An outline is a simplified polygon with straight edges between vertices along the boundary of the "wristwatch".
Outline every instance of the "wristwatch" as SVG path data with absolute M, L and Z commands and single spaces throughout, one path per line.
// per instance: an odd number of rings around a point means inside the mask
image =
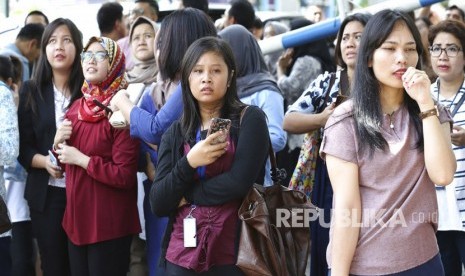
M 439 113 L 436 105 L 435 104 L 434 108 L 421 112 L 419 115 L 422 120 L 431 116 L 439 116 Z

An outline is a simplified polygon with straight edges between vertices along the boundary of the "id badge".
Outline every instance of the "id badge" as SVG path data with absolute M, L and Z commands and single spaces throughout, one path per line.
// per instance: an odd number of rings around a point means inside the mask
M 184 243 L 184 247 L 195 247 L 197 246 L 196 237 L 196 220 L 193 216 L 189 216 L 183 219 L 183 225 Z

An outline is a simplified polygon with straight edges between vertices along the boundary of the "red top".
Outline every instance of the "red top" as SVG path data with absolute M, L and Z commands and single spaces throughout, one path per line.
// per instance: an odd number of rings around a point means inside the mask
M 72 134 L 67 144 L 75 147 L 90 158 L 87 170 L 75 165 L 65 165 L 66 179 L 66 188 L 67 202 L 63 222 L 63 226 L 70 240 L 77 245 L 85 245 L 139 233 L 141 230 L 139 222 L 137 206 L 137 181 L 136 177 L 139 148 L 139 142 L 130 138 L 129 130 L 113 129 L 106 118 L 93 123 L 78 120 L 79 100 L 74 102 L 65 116 L 72 122 Z
M 198 273 L 208 271 L 212 266 L 219 265 L 232 265 L 236 263 L 235 242 L 237 240 L 238 228 L 238 210 L 241 202 L 237 200 L 225 203 L 221 205 L 209 206 L 197 206 L 192 210 L 193 206 L 189 204 L 179 208 L 174 222 L 170 240 L 166 255 L 166 259 L 172 263 L 193 270 Z M 235 146 L 231 139 L 229 139 L 230 144 L 225 154 L 213 163 L 207 166 L 206 165 L 205 178 L 211 178 L 230 170 L 234 159 Z M 192 216 L 196 219 L 196 231 L 197 246 L 193 248 L 191 247 L 184 247 L 183 222 L 190 212 Z M 199 185 L 199 173 L 196 173 L 192 184 Z M 187 154 L 190 150 L 190 145 L 184 144 L 184 153 Z

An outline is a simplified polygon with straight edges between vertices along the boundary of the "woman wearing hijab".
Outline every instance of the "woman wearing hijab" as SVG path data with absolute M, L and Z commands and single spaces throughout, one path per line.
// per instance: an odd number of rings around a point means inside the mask
M 136 178 L 139 143 L 130 138 L 128 129 L 116 129 L 111 126 L 107 118 L 107 106 L 115 93 L 128 85 L 125 79 L 125 58 L 120 48 L 113 40 L 103 37 L 92 37 L 84 48 L 81 58 L 85 80 L 82 87 L 83 97 L 72 105 L 66 114 L 65 120 L 71 123 L 60 126 L 55 137 L 54 147 L 66 174 L 66 189 L 67 203 L 63 221 L 63 227 L 68 237 L 68 242 L 72 275 L 126 275 L 129 264 L 129 252 L 132 236 L 140 232 L 140 227 L 137 208 L 137 182 Z
M 270 21 L 265 24 L 264 31 L 264 39 L 266 39 L 289 31 L 289 27 L 286 25 L 277 21 Z M 281 51 L 277 51 L 264 55 L 264 59 L 267 66 L 270 72 L 274 78 L 277 78 L 277 62 L 280 56 L 283 54 L 284 50 L 279 50 Z
M 280 90 L 268 70 L 258 43 L 252 34 L 241 25 L 235 24 L 224 28 L 219 34 L 222 39 L 228 42 L 233 51 L 236 63 L 237 71 L 237 90 L 240 100 L 244 103 L 260 107 L 265 113 L 267 117 L 267 124 L 270 135 L 273 151 L 278 152 L 284 148 L 286 141 L 286 134 L 282 128 L 284 116 L 284 111 L 283 98 Z M 270 165 L 268 161 L 265 176 L 265 185 L 273 185 L 270 174 Z
M 137 106 L 152 113 L 153 102 L 150 93 L 157 79 L 158 69 L 155 57 L 154 44 L 155 38 L 158 28 L 155 22 L 144 16 L 138 16 L 130 27 L 129 36 L 129 41 L 135 65 L 127 74 L 128 82 L 130 83 L 144 84 L 141 91 L 140 86 L 136 86 L 137 90 L 132 90 L 128 87 L 129 93 L 144 93 L 137 105 Z M 131 253 L 130 270 L 128 275 L 139 275 L 138 273 L 148 274 L 146 241 L 150 235 L 147 231 L 146 223 L 153 217 L 147 205 L 146 212 L 144 216 L 144 200 L 145 194 L 143 185 L 150 186 L 154 179 L 155 168 L 151 163 L 145 161 L 152 155 L 156 154 L 154 149 L 147 143 L 141 142 L 140 147 L 140 155 L 139 172 L 137 173 L 138 185 L 138 204 L 139 216 L 142 228 L 142 232 L 138 235 L 134 235 L 131 247 Z
M 156 77 L 158 72 L 158 68 L 156 63 L 154 51 L 154 41 L 158 28 L 155 22 L 144 16 L 139 16 L 134 22 L 130 29 L 129 36 L 131 48 L 135 65 L 131 70 L 127 72 L 127 78 L 129 83 L 143 83 L 149 85 L 156 81 Z

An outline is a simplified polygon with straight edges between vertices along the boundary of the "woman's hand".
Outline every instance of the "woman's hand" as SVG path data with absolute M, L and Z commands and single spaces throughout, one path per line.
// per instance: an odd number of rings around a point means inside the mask
M 451 134 L 451 140 L 453 145 L 458 146 L 464 146 L 465 144 L 465 129 L 459 126 L 455 125 L 453 127 L 453 131 Z
M 146 164 L 147 164 L 145 169 L 145 173 L 150 182 L 153 182 L 155 178 L 156 169 L 152 161 L 151 160 L 150 153 L 148 152 L 146 152 Z
M 81 152 L 76 148 L 71 146 L 67 146 L 67 145 L 60 143 L 62 144 L 58 144 L 58 149 L 56 149 L 56 153 L 58 154 L 58 158 L 61 163 L 65 164 L 76 165 L 81 167 L 85 169 L 87 169 L 88 164 L 90 159 L 91 158 Z
M 124 102 L 131 103 L 129 99 L 129 96 L 126 90 L 124 89 L 120 90 L 113 96 L 113 97 L 110 102 L 110 109 L 114 112 L 115 112 L 119 110 L 122 103 Z
M 293 48 L 289 48 L 280 56 L 277 63 L 278 63 L 278 68 L 279 68 L 284 71 L 289 67 L 292 62 L 293 58 Z
M 329 105 L 320 113 L 321 119 L 321 127 L 325 127 L 327 121 L 334 111 L 335 107 L 336 107 L 335 103 L 333 103 Z
M 222 130 L 210 135 L 206 139 L 199 142 L 191 149 L 187 155 L 188 162 L 191 167 L 195 168 L 211 164 L 215 161 L 225 153 L 229 144 L 229 142 L 214 144 L 213 142 L 216 138 L 220 138 L 224 134 Z
M 58 144 L 63 143 L 71 137 L 72 131 L 72 125 L 70 120 L 67 119 L 66 118 L 57 130 L 54 140 L 54 145 L 53 143 L 54 149 L 56 149 Z
M 434 102 L 431 96 L 430 91 L 431 82 L 429 78 L 425 72 L 417 69 L 413 67 L 409 67 L 402 77 L 403 85 L 405 89 L 412 99 L 413 99 L 417 102 L 419 106 L 421 111 L 424 111 L 430 109 L 434 106 Z
M 63 172 L 61 168 L 61 167 L 53 165 L 50 159 L 50 155 L 46 155 L 48 156 L 45 156 L 45 168 L 50 175 L 51 176 L 54 178 L 63 178 Z

